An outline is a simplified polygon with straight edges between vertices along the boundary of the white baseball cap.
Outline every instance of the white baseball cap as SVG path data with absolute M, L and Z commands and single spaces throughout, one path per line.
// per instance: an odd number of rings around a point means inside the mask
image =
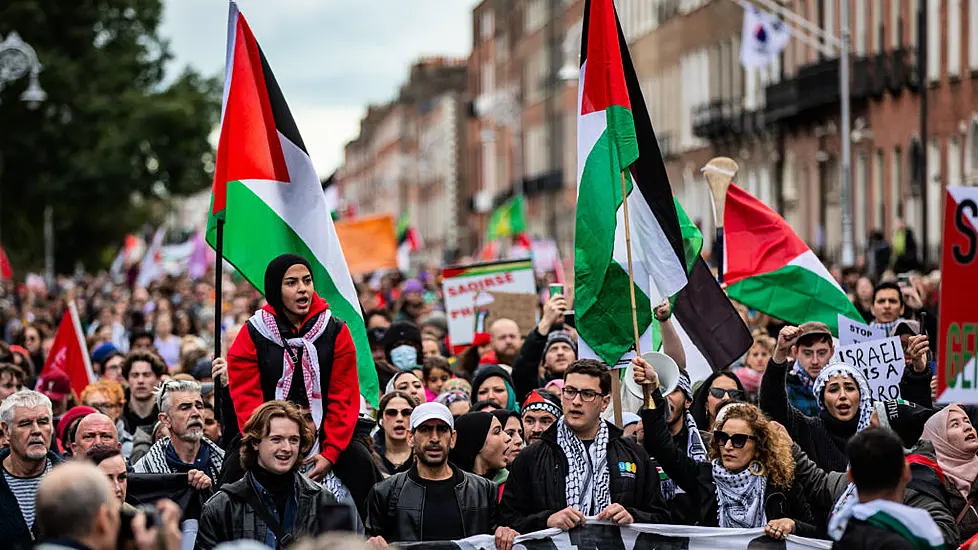
M 451 412 L 445 405 L 435 402 L 428 402 L 420 405 L 413 410 L 410 420 L 410 426 L 412 431 L 425 422 L 429 420 L 440 420 L 446 424 L 454 431 L 454 419 Z

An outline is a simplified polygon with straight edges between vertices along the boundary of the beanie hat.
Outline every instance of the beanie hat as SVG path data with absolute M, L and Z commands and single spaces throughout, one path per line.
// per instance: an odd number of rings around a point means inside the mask
M 421 331 L 415 324 L 407 321 L 397 321 L 390 325 L 387 330 L 383 340 L 385 355 L 388 362 L 392 362 L 391 355 L 391 350 L 398 345 L 405 343 L 409 343 L 419 350 L 418 357 L 419 363 L 423 353 Z
M 498 365 L 498 358 L 495 351 L 491 350 L 484 354 L 485 355 L 480 356 L 478 365 Z
M 874 402 L 874 406 L 878 416 L 880 426 L 894 431 L 901 439 L 905 448 L 912 448 L 918 441 L 922 434 L 924 426 L 929 418 L 936 412 L 932 409 L 920 406 L 901 399 Z
M 510 373 L 498 365 L 492 364 L 480 365 L 474 373 L 472 384 L 472 391 L 471 395 L 473 400 L 477 400 L 480 388 L 486 380 L 492 377 L 499 377 L 503 379 L 507 387 L 508 397 L 507 402 L 503 408 L 516 411 L 518 407 L 515 396 L 514 382 Z
M 471 473 L 473 469 L 476 458 L 484 446 L 494 417 L 489 412 L 471 412 L 460 416 L 455 420 L 456 440 L 454 448 L 450 451 L 449 458 L 450 462 L 462 470 Z
M 546 412 L 552 415 L 556 418 L 562 417 L 562 406 L 558 397 L 551 392 L 544 390 L 533 390 L 526 399 L 521 410 L 521 415 L 525 415 L 528 411 L 541 411 Z
M 556 343 L 562 342 L 568 345 L 573 349 L 575 357 L 577 356 L 578 350 L 576 343 L 568 332 L 561 330 L 554 330 L 548 334 L 543 353 L 545 355 L 549 351 L 550 347 Z
M 69 428 L 73 428 L 72 424 L 88 415 L 99 413 L 96 409 L 86 406 L 75 406 L 67 411 L 58 421 L 58 439 L 62 442 L 66 449 L 70 444 L 74 438 L 74 434 L 69 432 Z M 66 440 L 66 437 L 71 438 Z
M 105 342 L 95 347 L 91 354 L 91 361 L 102 364 L 110 355 L 110 354 L 119 352 L 115 345 L 109 342 Z

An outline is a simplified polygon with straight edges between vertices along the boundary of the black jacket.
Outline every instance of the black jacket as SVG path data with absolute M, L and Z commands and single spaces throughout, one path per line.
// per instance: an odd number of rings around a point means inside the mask
M 249 501 L 257 495 L 249 475 L 235 482 L 222 486 L 218 492 L 206 502 L 201 516 L 195 548 L 199 550 L 208 550 L 224 542 L 238 540 L 253 540 L 264 544 L 268 528 Z M 337 502 L 330 492 L 295 472 L 295 487 L 298 497 L 298 504 L 296 516 L 291 533 L 295 539 L 305 535 L 316 536 L 325 532 L 330 526 L 330 514 L 336 512 Z
M 5 476 L 0 475 L 0 538 L 3 542 L 2 547 L 16 550 L 31 548 L 34 543 L 34 536 L 30 527 L 26 523 L 15 496 L 8 486 Z M 54 467 L 63 461 L 58 454 L 48 451 L 47 458 Z M 10 455 L 9 448 L 0 450 L 0 463 Z
M 387 542 L 423 542 L 422 533 L 425 494 L 426 490 L 419 475 L 417 467 L 413 466 L 409 471 L 396 474 L 375 485 L 368 495 L 365 528 L 368 537 L 382 536 Z M 456 498 L 460 510 L 465 538 L 476 535 L 492 534 L 497 524 L 497 487 L 490 481 L 452 466 Z
M 567 458 L 557 442 L 558 422 L 542 434 L 541 440 L 524 449 L 512 464 L 500 505 L 501 524 L 511 527 L 521 534 L 547 529 L 547 520 L 553 514 L 567 507 L 565 481 L 569 467 Z M 607 461 L 610 471 L 610 485 L 611 501 L 625 507 L 632 516 L 635 523 L 668 523 L 670 515 L 660 491 L 658 475 L 652 467 L 650 458 L 643 448 L 633 441 L 622 437 L 622 431 L 609 423 L 609 439 L 607 451 Z M 636 473 L 623 472 L 616 466 L 625 462 L 635 464 Z
M 543 353 L 547 340 L 547 335 L 541 335 L 535 326 L 527 335 L 512 368 L 512 376 L 514 384 L 514 389 L 518 403 L 522 404 L 530 392 L 545 385 L 545 381 L 539 378 L 539 366 L 544 354 Z
M 864 521 L 853 518 L 848 521 L 845 532 L 839 541 L 833 543 L 832 550 L 915 550 L 914 545 L 909 541 L 895 532 L 872 525 Z
M 846 455 L 846 447 L 849 437 L 829 431 L 821 417 L 808 417 L 790 405 L 785 388 L 785 381 L 789 364 L 778 364 L 771 358 L 761 381 L 759 395 L 759 406 L 771 419 L 784 425 L 792 439 L 819 467 L 828 471 L 845 471 L 849 465 Z M 901 393 L 903 399 L 928 408 L 932 406 L 930 395 L 930 372 L 916 373 L 908 366 L 900 383 Z
M 697 517 L 682 518 L 685 524 L 718 527 L 718 508 L 717 491 L 710 462 L 697 462 L 687 456 L 684 450 L 677 448 L 667 427 L 664 416 L 667 407 L 664 399 L 659 392 L 653 392 L 656 409 L 642 409 L 641 415 L 645 429 L 644 444 L 647 451 L 654 456 L 667 475 L 699 504 Z M 804 495 L 796 483 L 789 489 L 779 488 L 768 482 L 765 497 L 765 513 L 768 520 L 786 518 L 794 520 L 796 524 L 795 535 L 809 537 L 817 533 L 812 514 Z

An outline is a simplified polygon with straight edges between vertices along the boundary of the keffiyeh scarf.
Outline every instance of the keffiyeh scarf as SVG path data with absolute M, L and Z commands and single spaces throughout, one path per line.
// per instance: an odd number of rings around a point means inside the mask
M 687 410 L 684 414 L 684 419 L 688 433 L 687 440 L 687 456 L 696 462 L 700 463 L 708 461 L 708 453 L 696 423 L 691 413 Z M 660 491 L 663 497 L 667 501 L 671 501 L 678 494 L 683 494 L 684 492 L 670 477 L 666 477 L 663 471 L 660 475 Z
M 601 421 L 595 440 L 587 449 L 583 443 L 571 430 L 563 420 L 558 425 L 557 440 L 567 459 L 569 467 L 565 480 L 565 493 L 567 506 L 576 508 L 586 516 L 597 515 L 611 504 L 610 487 L 610 476 L 607 460 L 607 448 L 609 440 L 609 430 L 606 422 Z
M 844 514 L 833 517 L 830 521 L 828 531 L 832 539 L 837 541 L 842 538 L 850 517 L 866 522 L 877 527 L 900 535 L 916 550 L 935 550 L 944 547 L 944 537 L 940 529 L 928 512 L 922 509 L 910 507 L 899 503 L 882 500 L 874 500 L 869 502 L 853 504 Z
M 763 527 L 767 521 L 764 506 L 764 502 L 767 480 L 765 476 L 752 474 L 749 468 L 737 473 L 732 473 L 724 468 L 719 458 L 712 461 L 712 472 L 717 491 L 719 528 L 756 528 Z
M 317 427 L 322 425 L 324 415 L 318 353 L 315 342 L 324 332 L 331 317 L 331 311 L 325 310 L 304 336 L 283 340 L 275 316 L 264 310 L 258 310 L 249 321 L 263 337 L 284 348 L 282 375 L 275 386 L 275 400 L 286 400 L 290 392 L 294 373 L 296 368 L 294 350 L 302 349 L 300 364 L 307 398 L 309 402 L 310 412 Z M 316 441 L 308 456 L 312 456 L 320 452 L 318 434 Z
M 859 418 L 857 431 L 861 431 L 869 425 L 873 409 L 873 403 L 872 394 L 867 381 L 859 370 L 845 363 L 831 363 L 822 370 L 815 381 L 814 391 L 820 410 L 825 410 L 823 390 L 832 378 L 839 376 L 850 378 L 855 381 L 859 389 Z

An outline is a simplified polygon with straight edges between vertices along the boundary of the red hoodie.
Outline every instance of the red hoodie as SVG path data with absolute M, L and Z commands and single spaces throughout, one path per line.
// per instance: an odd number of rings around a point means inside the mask
M 359 390 L 356 351 L 349 328 L 344 324 L 335 341 L 331 374 L 328 387 L 324 389 L 323 439 L 321 443 L 322 455 L 333 464 L 350 443 L 359 413 Z M 228 352 L 228 369 L 229 387 L 240 430 L 244 432 L 244 426 L 254 410 L 264 402 L 259 364 L 256 349 L 248 328 L 244 327 L 238 334 Z M 328 309 L 328 303 L 314 293 L 309 313 L 303 321 L 302 326 L 312 318 Z M 263 309 L 274 315 L 276 311 L 267 304 Z

